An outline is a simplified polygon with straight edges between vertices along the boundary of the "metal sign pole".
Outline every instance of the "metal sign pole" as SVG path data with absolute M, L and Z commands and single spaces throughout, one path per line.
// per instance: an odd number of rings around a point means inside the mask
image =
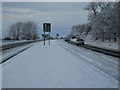
M 50 44 L 50 31 L 49 33 L 49 46 Z
M 44 32 L 44 46 L 45 44 L 45 30 Z
M 49 32 L 49 46 L 50 44 L 50 37 L 51 27 L 51 23 L 43 23 L 43 27 L 44 35 L 44 46 L 45 44 L 45 32 Z

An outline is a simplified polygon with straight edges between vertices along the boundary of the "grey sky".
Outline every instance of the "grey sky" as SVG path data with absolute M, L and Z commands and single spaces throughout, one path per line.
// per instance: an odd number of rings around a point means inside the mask
M 2 37 L 2 5 L 0 1 L 0 40 Z
M 3 36 L 4 38 L 7 34 L 7 32 L 9 25 L 18 21 L 26 21 L 31 20 L 37 22 L 38 26 L 38 31 L 41 36 L 42 32 L 42 23 L 47 22 L 51 22 L 52 24 L 52 30 L 51 34 L 54 35 L 56 35 L 58 33 L 63 36 L 67 35 L 71 29 L 72 26 L 78 24 L 83 24 L 87 23 L 87 18 L 88 12 L 83 9 L 88 3 L 86 2 L 75 2 L 77 3 L 71 2 L 58 2 L 60 3 L 52 2 L 3 2 L 2 5 L 2 12 L 3 10 L 2 17 L 3 20 L 2 25 Z

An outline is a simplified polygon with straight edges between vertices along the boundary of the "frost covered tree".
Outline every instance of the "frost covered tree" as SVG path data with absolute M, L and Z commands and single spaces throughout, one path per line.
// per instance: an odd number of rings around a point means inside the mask
M 9 37 L 12 39 L 18 40 L 23 39 L 29 40 L 33 40 L 38 38 L 37 28 L 37 24 L 32 21 L 27 21 L 29 22 L 18 22 L 11 25 L 10 26 L 8 31 L 9 33 Z
M 10 25 L 9 30 L 9 37 L 13 39 L 18 40 L 20 39 L 20 36 L 22 28 L 22 22 L 17 22 L 17 23 Z
M 72 26 L 72 29 L 70 33 L 72 37 L 73 36 L 74 38 L 74 36 L 78 36 L 84 38 L 88 33 L 89 31 L 90 33 L 91 28 L 92 27 L 88 25 L 90 24 L 84 24 L 80 25 L 76 25 Z
M 23 33 L 22 31 L 23 38 L 28 39 L 26 40 L 30 40 L 37 39 L 38 35 L 37 30 L 37 24 L 32 21 L 28 21 L 28 22 L 23 23 Z
M 90 24 L 92 28 L 93 37 L 95 37 L 97 39 L 103 40 L 103 41 L 107 40 L 111 41 L 112 40 L 117 41 L 118 35 L 118 8 L 119 10 L 118 3 L 116 2 L 99 2 L 95 3 L 97 2 L 91 2 L 93 3 L 89 3 L 89 5 L 85 8 L 87 8 L 86 10 L 92 11 L 94 12 L 90 12 L 88 17 L 89 17 Z
M 90 2 L 87 7 L 83 8 L 86 10 L 88 10 L 94 13 L 94 16 L 96 16 L 98 8 L 98 6 L 99 6 L 97 2 Z

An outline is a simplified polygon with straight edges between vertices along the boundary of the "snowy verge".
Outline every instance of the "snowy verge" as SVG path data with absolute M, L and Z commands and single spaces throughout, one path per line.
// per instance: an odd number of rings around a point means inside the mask
M 70 39 L 70 41 L 76 42 L 77 39 L 76 38 L 74 39 Z
M 115 43 L 111 42 L 107 42 L 97 41 L 88 41 L 84 43 L 91 46 L 93 46 L 101 48 L 110 50 L 120 52 L 118 47 L 118 43 L 117 42 Z
M 120 52 L 120 51 L 118 47 L 119 43 L 118 45 L 118 42 L 110 42 L 104 41 L 106 42 L 101 41 L 97 41 L 89 40 L 84 40 L 85 44 L 87 45 L 96 47 L 109 50 L 117 52 Z M 75 42 L 76 42 L 77 39 L 76 38 L 74 39 L 70 39 L 70 41 Z
M 3 52 L 5 53 L 1 54 L 2 56 L 2 60 L 0 62 L 1 63 L 8 60 L 10 58 L 18 54 L 23 51 L 32 46 L 32 44 L 28 45 L 24 46 L 26 45 L 19 47 L 15 48 L 7 51 L 8 52 Z
M 79 58 L 83 58 L 84 62 L 88 63 L 93 66 L 100 70 L 101 71 L 102 71 L 107 74 L 111 76 L 117 80 L 118 80 L 118 58 L 117 58 L 110 56 L 100 53 L 92 51 L 91 50 L 80 47 L 78 47 L 72 44 L 62 42 L 64 43 L 62 43 L 64 47 L 64 48 L 68 50 L 70 52 L 74 53 L 74 55 L 75 55 Z M 87 59 L 84 59 L 85 58 Z
M 38 40 L 18 40 L 20 41 L 16 40 L 18 41 L 11 41 L 3 42 L 0 44 L 0 48 L 4 46 L 14 44 L 22 43 L 26 43 L 29 42 L 27 43 L 31 42 L 40 41 Z
M 2 65 L 0 63 L 0 90 L 2 90 Z M 1 56 L 0 58 L 1 60 Z

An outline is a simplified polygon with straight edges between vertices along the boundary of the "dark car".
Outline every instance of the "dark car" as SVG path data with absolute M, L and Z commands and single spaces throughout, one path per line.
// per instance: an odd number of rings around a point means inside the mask
M 65 41 L 70 41 L 70 39 L 66 38 L 65 37 Z
M 82 39 L 77 39 L 76 41 L 76 45 L 84 45 L 84 40 Z

